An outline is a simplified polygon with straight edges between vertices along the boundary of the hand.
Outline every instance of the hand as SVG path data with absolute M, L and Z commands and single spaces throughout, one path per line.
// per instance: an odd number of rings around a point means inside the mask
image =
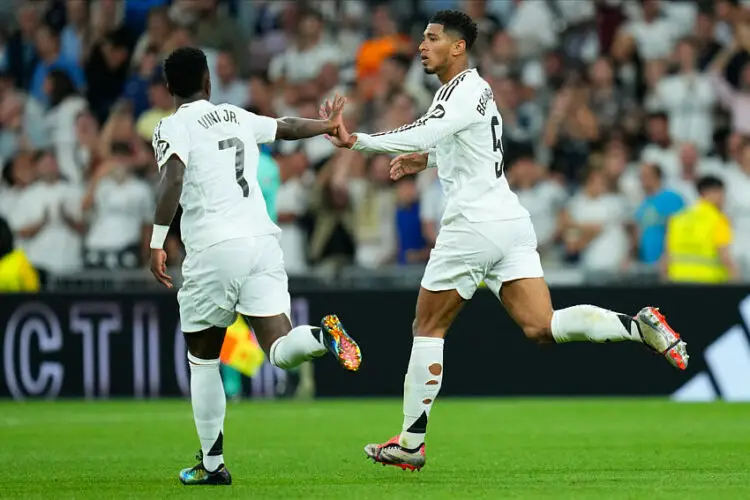
M 173 286 L 171 277 L 166 274 L 166 267 L 167 253 L 162 249 L 151 249 L 150 260 L 150 266 L 152 274 L 155 276 L 156 280 L 167 288 L 171 289 Z
M 403 154 L 396 157 L 390 162 L 390 176 L 393 181 L 397 180 L 407 175 L 415 174 L 425 169 L 428 163 L 428 154 L 424 153 L 410 153 L 408 154 Z
M 336 94 L 333 101 L 327 100 L 320 106 L 319 113 L 321 119 L 326 120 L 332 125 L 333 131 L 333 135 L 325 135 L 325 138 L 335 146 L 340 148 L 343 147 L 351 147 L 348 143 L 350 142 L 351 136 L 346 129 L 343 122 L 343 110 L 347 99 Z

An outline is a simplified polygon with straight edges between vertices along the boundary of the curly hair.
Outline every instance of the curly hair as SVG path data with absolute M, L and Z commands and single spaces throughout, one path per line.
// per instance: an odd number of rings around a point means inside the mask
M 164 75 L 168 85 L 171 94 L 183 98 L 187 98 L 203 90 L 204 79 L 208 71 L 208 66 L 206 57 L 204 52 L 198 48 L 188 47 L 183 47 L 175 50 L 167 57 L 164 63 Z
M 476 23 L 466 13 L 455 10 L 440 10 L 433 15 L 428 22 L 431 24 L 441 24 L 445 31 L 451 31 L 457 33 L 461 39 L 465 41 L 467 50 L 471 49 L 476 40 L 478 32 Z

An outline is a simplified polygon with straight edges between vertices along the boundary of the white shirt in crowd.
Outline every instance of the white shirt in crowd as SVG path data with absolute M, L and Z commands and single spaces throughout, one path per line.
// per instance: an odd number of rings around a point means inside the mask
M 678 38 L 678 32 L 673 21 L 664 17 L 660 17 L 650 22 L 640 19 L 629 22 L 624 29 L 633 37 L 639 56 L 645 60 L 660 59 L 669 57 Z
M 82 267 L 81 236 L 67 225 L 62 216 L 63 207 L 72 218 L 79 218 L 82 194 L 80 189 L 67 182 L 60 181 L 51 184 L 38 181 L 22 191 L 16 199 L 8 220 L 9 224 L 15 232 L 40 222 L 47 216 L 47 222 L 37 234 L 30 238 L 18 238 L 18 244 L 26 253 L 32 264 L 39 269 L 58 274 L 77 271 Z
M 306 249 L 306 240 L 304 232 L 297 222 L 278 222 L 281 232 L 279 241 L 283 252 L 286 271 L 291 274 L 304 272 L 307 268 Z M 308 208 L 308 193 L 303 180 L 299 178 L 293 178 L 287 180 L 280 186 L 276 196 L 276 209 L 278 214 L 293 214 L 298 217 L 304 216 Z
M 584 269 L 591 271 L 617 271 L 627 258 L 629 249 L 629 244 L 625 224 L 631 220 L 629 205 L 626 199 L 621 195 L 607 194 L 594 198 L 587 197 L 582 192 L 572 198 L 568 206 L 568 214 L 575 223 L 598 224 L 602 226 L 602 230 L 581 253 L 581 264 Z
M 56 157 L 61 175 L 71 183 L 79 185 L 83 183 L 84 174 L 81 163 L 75 158 L 78 147 L 76 131 L 76 120 L 80 113 L 86 110 L 88 106 L 86 100 L 78 96 L 72 96 L 65 99 L 58 105 L 46 114 L 45 119 L 46 128 L 56 153 Z
M 730 169 L 726 174 L 725 180 L 726 192 L 726 212 L 732 223 L 734 235 L 733 252 L 740 262 L 745 276 L 750 278 L 750 175 L 736 167 Z
M 687 75 L 676 75 L 664 78 L 658 84 L 656 91 L 656 101 L 655 105 L 664 110 L 669 116 L 670 137 L 677 142 L 693 142 L 701 152 L 707 152 L 713 146 L 713 107 L 716 101 L 716 94 L 709 78 L 697 73 Z
M 325 42 L 321 42 L 308 49 L 300 51 L 296 46 L 291 46 L 283 53 L 272 59 L 269 66 L 269 78 L 273 81 L 284 79 L 291 84 L 305 82 L 316 78 L 323 66 L 330 63 L 338 65 L 340 60 L 339 51 L 336 47 Z
M 502 120 L 496 106 L 489 84 L 477 74 L 476 69 L 467 69 L 456 76 L 437 91 L 430 110 L 415 122 L 391 131 L 371 135 L 358 132 L 353 149 L 361 151 L 403 153 L 429 151 L 428 161 L 431 167 L 439 166 L 438 174 L 446 196 L 446 208 L 441 225 L 446 225 L 458 219 L 474 222 L 510 220 L 529 216 L 528 211 L 522 207 L 516 195 L 511 191 L 502 169 L 504 160 L 501 142 L 502 132 Z
M 250 101 L 250 97 L 248 85 L 239 79 L 235 79 L 227 84 L 223 84 L 218 78 L 217 80 L 212 80 L 211 95 L 210 102 L 216 105 L 225 103 L 244 108 Z
M 373 188 L 368 179 L 358 178 L 349 181 L 349 194 L 355 209 L 357 223 L 356 232 L 356 249 L 355 260 L 358 265 L 366 268 L 373 269 L 381 266 L 396 254 L 397 244 L 396 217 L 396 200 L 394 190 L 389 188 Z
M 515 190 L 521 203 L 529 212 L 537 236 L 538 244 L 541 247 L 551 243 L 557 226 L 559 213 L 568 199 L 568 194 L 562 186 L 555 182 L 548 180 L 542 180 L 529 189 Z
M 121 183 L 110 177 L 100 180 L 94 194 L 93 214 L 86 238 L 86 249 L 91 250 L 119 251 L 141 243 L 144 225 L 151 224 L 155 207 L 154 194 L 148 183 L 134 177 L 128 177 Z
M 174 114 L 161 120 L 154 133 L 153 142 L 158 168 L 162 168 L 170 157 L 176 155 L 186 166 L 180 203 L 183 210 L 181 221 L 181 236 L 187 252 L 195 252 L 224 241 L 267 234 L 277 234 L 280 230 L 269 218 L 263 196 L 257 178 L 259 151 L 257 144 L 274 142 L 277 129 L 276 120 L 248 112 L 238 107 L 226 104 L 216 106 L 205 100 L 199 100 L 182 105 Z

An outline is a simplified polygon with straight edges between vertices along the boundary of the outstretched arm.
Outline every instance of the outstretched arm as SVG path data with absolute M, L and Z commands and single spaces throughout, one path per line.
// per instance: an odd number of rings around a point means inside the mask
M 276 140 L 294 140 L 307 138 L 325 134 L 332 135 L 336 135 L 337 130 L 337 126 L 329 120 L 320 120 L 290 117 L 283 117 L 276 120 L 277 124 Z
M 303 139 L 320 135 L 338 135 L 339 129 L 342 122 L 342 112 L 347 99 L 343 97 L 336 95 L 330 108 L 330 113 L 321 120 L 310 119 L 291 117 L 283 117 L 276 120 L 277 126 L 276 135 L 276 139 L 289 140 Z

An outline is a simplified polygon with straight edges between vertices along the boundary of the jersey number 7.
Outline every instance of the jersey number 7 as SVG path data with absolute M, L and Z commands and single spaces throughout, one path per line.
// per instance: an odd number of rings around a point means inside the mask
M 497 116 L 493 116 L 491 122 L 491 126 L 493 145 L 493 152 L 500 151 L 502 158 L 500 162 L 495 162 L 495 172 L 496 178 L 500 178 L 503 174 L 504 166 L 504 152 L 502 144 L 502 139 L 498 137 L 496 129 L 500 124 L 499 120 Z
M 234 137 L 226 140 L 219 141 L 218 146 L 218 150 L 223 150 L 235 148 L 235 166 L 236 178 L 238 185 L 242 188 L 243 197 L 249 197 L 249 186 L 244 176 L 244 162 L 245 164 L 244 143 L 238 138 Z

